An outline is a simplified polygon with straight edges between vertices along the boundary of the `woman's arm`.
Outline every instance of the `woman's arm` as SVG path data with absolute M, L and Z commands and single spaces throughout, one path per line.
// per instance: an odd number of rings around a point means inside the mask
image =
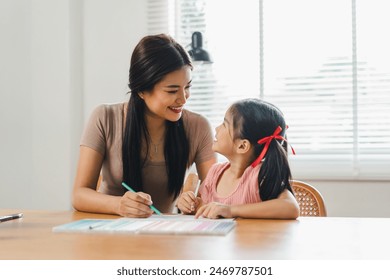
M 200 163 L 201 164 L 196 164 L 196 167 L 199 178 L 199 179 L 202 183 L 203 181 L 206 177 L 208 172 L 213 164 L 215 164 L 217 161 L 216 157 L 213 157 L 213 158 L 207 161 Z
M 196 214 L 196 217 L 219 218 L 219 217 L 230 218 L 238 217 L 245 218 L 258 218 L 281 219 L 296 219 L 299 215 L 299 207 L 296 200 L 289 190 L 284 190 L 279 196 L 278 198 L 262 202 L 249 204 L 237 205 L 227 205 L 213 202 L 199 208 Z
M 73 206 L 76 210 L 88 212 L 114 214 L 132 217 L 149 217 L 154 212 L 147 206 L 151 204 L 151 199 L 149 195 L 140 192 L 138 193 L 126 192 L 124 196 L 115 196 L 99 193 L 96 190 L 98 180 L 103 160 L 103 156 L 98 152 L 88 147 L 82 146 L 80 148 L 79 160 L 73 190 L 73 196 L 72 198 Z

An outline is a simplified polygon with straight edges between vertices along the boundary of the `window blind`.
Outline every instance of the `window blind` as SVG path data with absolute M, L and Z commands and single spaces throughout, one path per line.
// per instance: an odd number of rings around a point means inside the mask
M 223 121 L 224 114 L 229 105 L 236 100 L 245 97 L 258 96 L 259 88 L 259 60 L 258 56 L 259 40 L 252 41 L 253 34 L 258 35 L 259 22 L 258 1 L 246 1 L 246 5 L 242 5 L 242 1 L 224 1 L 222 9 L 220 1 L 203 1 L 177 0 L 178 12 L 176 38 L 189 48 L 192 32 L 197 31 L 202 32 L 204 40 L 203 47 L 211 54 L 214 64 L 196 64 L 193 73 L 193 86 L 191 90 L 191 98 L 188 103 L 188 109 L 201 113 L 207 117 L 214 128 Z M 251 42 L 247 46 L 246 42 Z
M 176 13 L 175 0 L 147 0 L 147 26 L 148 34 L 155 34 L 166 33 L 174 36 L 175 29 Z
M 264 0 L 263 4 L 264 42 L 264 98 L 278 105 L 285 114 L 290 126 L 288 135 L 297 152 L 297 157 L 290 157 L 295 175 L 299 178 L 320 179 L 390 179 L 390 124 L 388 112 L 390 108 L 390 67 L 382 65 L 382 58 L 390 62 L 387 51 L 372 47 L 377 44 L 382 45 L 386 41 L 383 35 L 375 36 L 371 34 L 385 34 L 386 24 L 390 22 L 380 10 L 384 8 L 385 1 L 362 1 L 340 0 L 315 1 L 303 0 L 288 1 L 278 0 L 274 1 Z
M 298 179 L 363 179 L 390 180 L 390 83 L 390 45 L 385 35 L 390 24 L 390 19 L 386 14 L 386 0 L 380 0 L 322 0 L 317 1 L 305 0 L 243 0 L 186 0 L 166 1 L 149 0 L 150 33 L 168 32 L 189 49 L 192 33 L 197 30 L 203 33 L 203 46 L 212 54 L 213 64 L 194 65 L 192 94 L 186 108 L 207 116 L 214 128 L 220 123 L 228 106 L 237 99 L 252 97 L 260 97 L 278 106 L 284 113 L 289 126 L 288 137 L 298 155 L 290 157 L 294 177 Z M 170 22 L 170 24 L 160 25 L 160 22 Z

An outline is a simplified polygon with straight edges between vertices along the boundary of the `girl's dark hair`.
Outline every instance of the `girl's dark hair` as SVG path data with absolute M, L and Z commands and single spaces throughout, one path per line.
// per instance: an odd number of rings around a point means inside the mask
M 254 146 L 253 153 L 253 161 L 259 156 L 265 145 L 266 144 L 258 144 L 257 141 L 265 137 L 271 136 L 279 125 L 282 129 L 280 135 L 287 139 L 285 134 L 286 128 L 286 124 L 282 112 L 275 106 L 270 103 L 257 99 L 252 98 L 242 100 L 235 103 L 228 109 L 231 114 L 233 119 L 234 134 L 233 139 L 247 139 Z M 287 154 L 287 143 L 284 141 L 273 139 L 264 158 L 262 165 L 259 172 L 258 179 L 260 195 L 261 200 L 264 201 L 276 198 L 287 188 L 293 194 L 290 184 L 291 174 Z
M 142 168 L 146 161 L 146 156 L 142 158 L 141 153 L 141 148 L 143 140 L 146 144 L 146 155 L 149 153 L 149 144 L 150 136 L 145 123 L 145 105 L 144 100 L 140 98 L 139 93 L 146 91 L 151 91 L 157 83 L 163 79 L 167 74 L 180 69 L 184 66 L 188 66 L 192 69 L 192 63 L 190 57 L 183 47 L 168 35 L 160 34 L 161 35 L 146 36 L 138 43 L 133 52 L 131 59 L 129 74 L 129 79 L 130 97 L 127 110 L 127 114 L 122 149 L 123 173 L 123 181 L 130 185 L 137 191 L 143 191 L 142 172 Z M 176 198 L 180 192 L 183 184 L 186 168 L 188 167 L 189 147 L 189 141 L 186 135 L 182 119 L 180 119 L 176 122 L 166 121 L 166 127 L 164 153 L 165 158 L 169 192 Z

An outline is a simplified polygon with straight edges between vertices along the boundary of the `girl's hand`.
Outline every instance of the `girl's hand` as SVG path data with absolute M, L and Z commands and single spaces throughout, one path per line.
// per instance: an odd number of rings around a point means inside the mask
M 145 218 L 150 216 L 153 214 L 153 210 L 149 207 L 152 203 L 150 195 L 142 192 L 135 193 L 128 191 L 121 197 L 119 206 L 118 210 L 118 214 L 125 217 L 141 218 Z
M 182 213 L 185 214 L 194 214 L 196 210 L 200 204 L 201 203 L 201 199 L 199 197 L 195 197 L 195 196 L 194 192 L 190 191 L 186 191 L 188 192 L 183 192 L 179 197 L 177 204 L 177 206 Z
M 201 206 L 198 210 L 195 216 L 195 218 L 202 217 L 214 219 L 221 218 L 221 217 L 226 218 L 232 218 L 231 207 L 230 205 L 227 205 L 215 202 L 211 202 L 211 203 Z

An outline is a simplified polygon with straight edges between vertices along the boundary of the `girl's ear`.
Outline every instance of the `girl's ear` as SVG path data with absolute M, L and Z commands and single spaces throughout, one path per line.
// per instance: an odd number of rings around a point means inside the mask
M 241 153 L 242 154 L 246 153 L 250 150 L 252 145 L 251 144 L 249 141 L 250 140 L 244 139 L 240 139 L 238 143 L 237 144 L 237 153 Z
M 138 94 L 141 99 L 144 99 L 144 93 L 143 92 L 139 92 Z

